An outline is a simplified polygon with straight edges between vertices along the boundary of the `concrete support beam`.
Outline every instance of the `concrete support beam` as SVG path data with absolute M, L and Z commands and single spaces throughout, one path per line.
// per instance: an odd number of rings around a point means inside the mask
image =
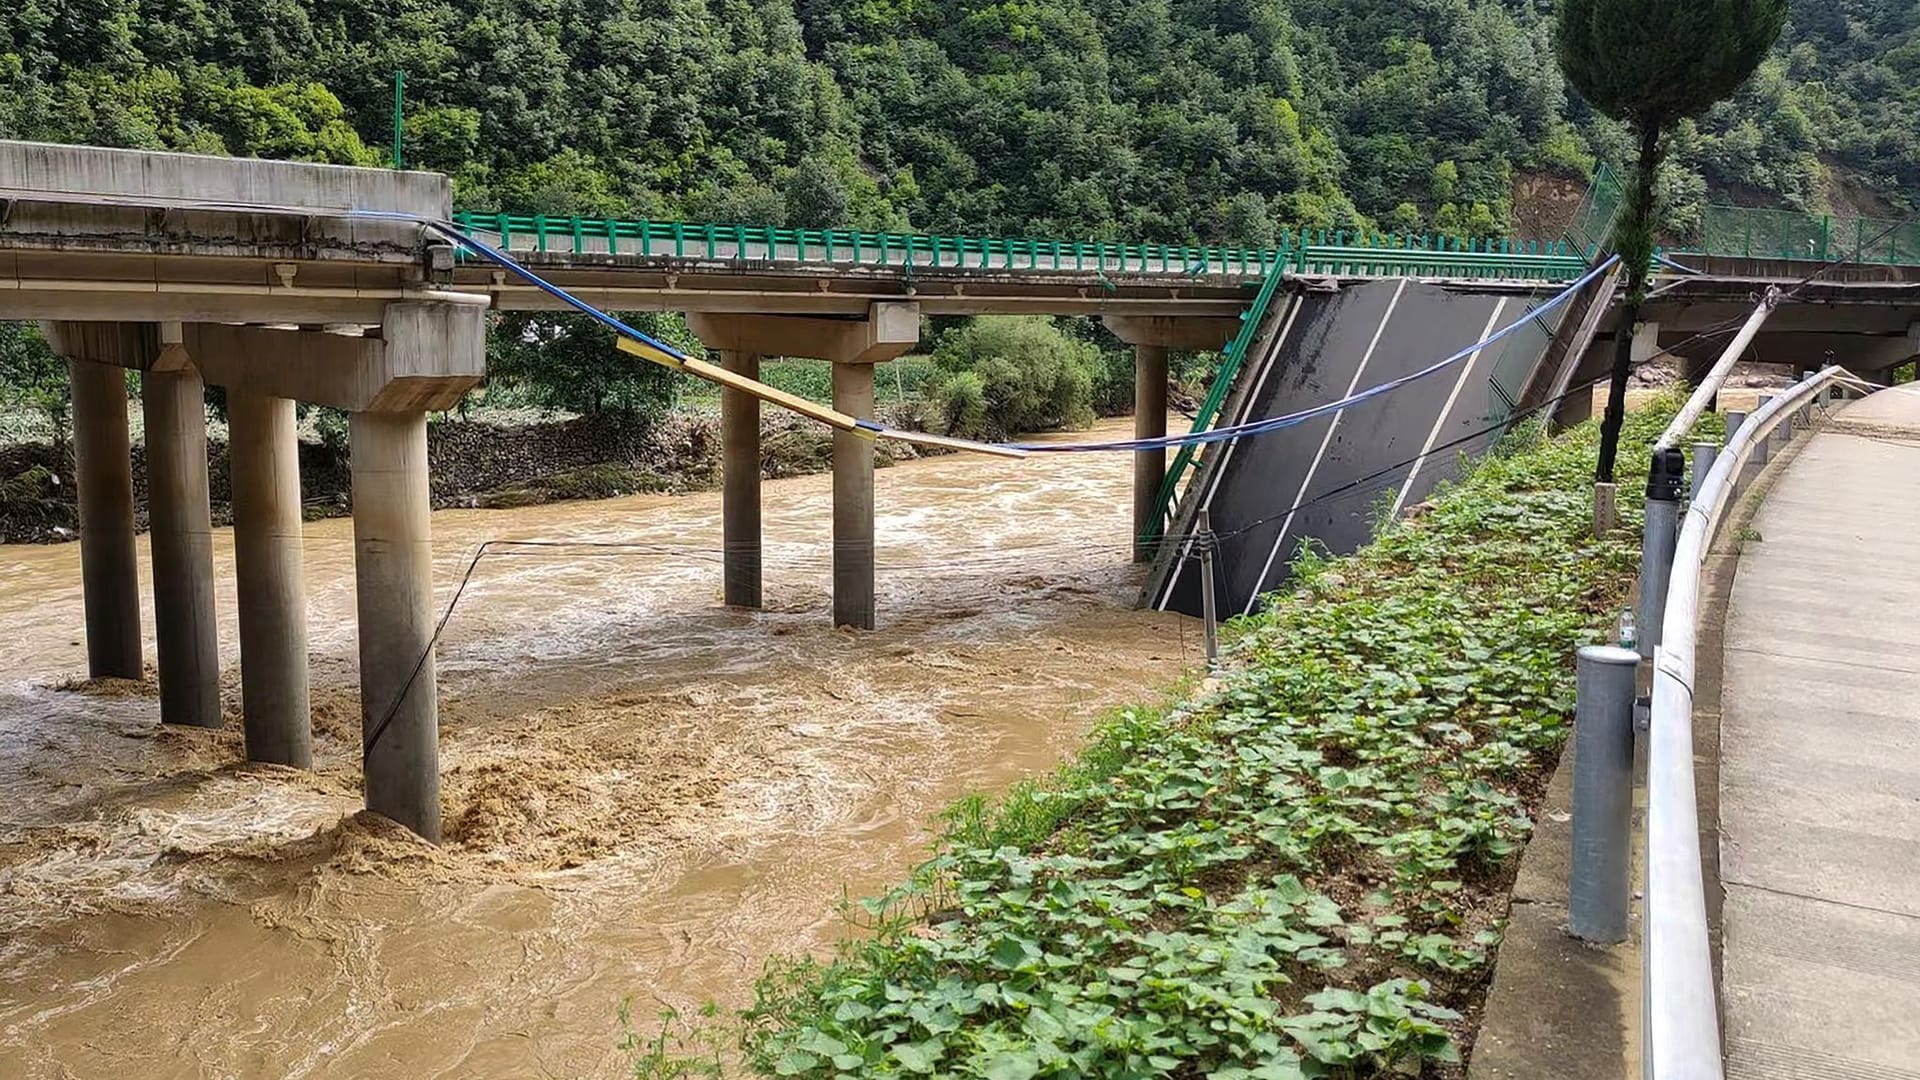
M 424 413 L 355 412 L 349 417 L 366 806 L 436 843 L 441 830 L 437 748 L 437 688 L 432 643 L 432 590 L 426 419 Z
M 485 375 L 485 297 L 450 297 L 388 304 L 378 337 L 355 337 L 326 332 L 198 323 L 185 327 L 185 346 L 210 382 L 237 392 L 312 402 L 349 411 L 407 412 L 448 410 Z
M 307 768 L 313 764 L 302 537 L 302 512 L 295 405 L 291 400 L 244 393 L 228 394 L 230 461 L 246 751 L 249 760 Z
M 855 434 L 836 431 L 833 436 L 832 464 L 833 516 L 833 604 L 835 625 L 871 630 L 875 627 L 874 488 L 874 440 Z M 833 405 L 838 411 L 861 417 L 872 416 L 874 398 L 872 364 L 835 364 L 833 368 Z
M 1134 432 L 1137 439 L 1159 438 L 1166 434 L 1168 361 L 1167 347 L 1143 344 L 1136 347 Z M 1136 562 L 1153 562 L 1156 544 L 1145 538 L 1158 526 L 1159 493 L 1165 479 L 1167 456 L 1165 448 L 1136 450 L 1134 460 L 1133 508 L 1132 522 L 1134 550 L 1133 557 Z
M 1790 366 L 1795 371 L 1821 368 L 1830 352 L 1834 362 L 1860 373 L 1890 370 L 1920 355 L 1920 336 L 1910 333 L 1873 334 L 1840 332 L 1819 333 L 1799 331 L 1773 332 L 1763 329 L 1751 351 L 1751 358 L 1763 362 Z
M 728 606 L 755 609 L 762 607 L 761 448 L 759 399 L 744 392 L 724 387 L 721 392 L 721 416 L 723 464 L 723 547 L 724 601 Z M 721 360 L 726 370 L 758 380 L 760 372 L 760 356 L 750 353 L 723 350 Z
M 824 359 L 840 364 L 870 364 L 892 360 L 912 349 L 919 339 L 919 306 L 913 303 L 872 302 L 865 319 L 845 319 L 803 316 L 740 314 L 690 313 L 688 319 L 691 330 L 709 347 L 718 351 Z
M 1138 346 L 1145 345 L 1180 351 L 1215 351 L 1225 348 L 1239 332 L 1241 323 L 1239 319 L 1195 316 L 1132 316 L 1104 315 L 1101 320 L 1102 324 L 1123 342 Z
M 214 599 L 204 387 L 200 373 L 188 364 L 168 370 L 153 366 L 142 375 L 156 643 L 162 723 L 214 728 L 221 725 L 218 646 Z
M 121 368 L 70 358 L 81 560 L 89 673 L 90 677 L 143 678 L 131 466 L 124 373 Z

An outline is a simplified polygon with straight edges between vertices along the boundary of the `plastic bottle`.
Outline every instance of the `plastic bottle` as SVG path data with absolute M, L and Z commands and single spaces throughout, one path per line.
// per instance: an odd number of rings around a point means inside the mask
M 1633 607 L 1629 606 L 1622 609 L 1618 622 L 1618 642 L 1620 647 L 1627 649 L 1637 649 L 1637 622 Z

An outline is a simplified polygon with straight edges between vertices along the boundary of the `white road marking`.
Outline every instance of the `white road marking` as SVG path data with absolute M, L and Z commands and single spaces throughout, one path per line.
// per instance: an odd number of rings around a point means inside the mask
M 1453 388 L 1441 410 L 1413 466 L 1394 503 L 1389 520 L 1399 517 L 1410 492 L 1435 444 L 1462 391 L 1476 367 L 1485 348 L 1481 347 L 1469 356 Z M 1484 340 L 1492 333 L 1509 299 L 1503 296 L 1496 304 L 1485 328 L 1477 340 Z
M 1252 612 L 1294 521 L 1297 512 L 1328 450 L 1341 418 L 1346 410 L 1342 408 L 1335 412 L 1316 453 L 1287 512 L 1273 546 L 1251 593 L 1243 613 Z M 1368 347 L 1356 368 L 1343 398 L 1354 394 L 1394 312 L 1409 279 L 1402 278 L 1376 329 Z

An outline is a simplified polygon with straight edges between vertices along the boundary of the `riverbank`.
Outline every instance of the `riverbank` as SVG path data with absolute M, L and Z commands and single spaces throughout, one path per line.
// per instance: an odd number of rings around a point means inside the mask
M 1515 864 L 1571 720 L 1574 648 L 1605 638 L 1635 576 L 1636 523 L 1598 542 L 1589 535 L 1590 480 L 1598 430 L 1590 423 L 1557 440 L 1508 445 L 1352 558 L 1303 560 L 1293 586 L 1261 614 L 1231 626 L 1229 654 L 1217 676 L 1173 707 L 1128 709 L 1106 723 L 1079 756 L 1048 781 L 1020 786 L 993 804 L 960 803 L 933 858 L 904 884 L 861 906 L 870 934 L 847 942 L 826 960 L 800 958 L 771 972 L 745 1022 L 748 1062 L 767 1074 L 818 1076 L 865 1071 L 1011 1076 L 1161 1074 L 1251 1077 L 1461 1075 L 1506 915 Z M 1638 506 L 1646 448 L 1677 403 L 1669 396 L 1630 416 L 1622 445 L 1621 506 Z
M 429 478 L 433 508 L 507 508 L 575 499 L 654 493 L 679 494 L 716 488 L 720 481 L 720 438 L 717 412 L 710 408 L 680 409 L 655 422 L 605 416 L 493 419 L 440 415 L 428 426 Z M 74 540 L 78 523 L 71 459 L 49 442 L 21 442 L 0 446 L 0 543 L 48 543 Z M 831 430 L 782 410 L 767 409 L 762 421 L 763 476 L 771 479 L 825 472 L 831 463 Z M 347 515 L 351 505 L 349 454 L 344 441 L 308 437 L 299 446 L 303 509 L 308 521 Z M 213 524 L 231 525 L 230 484 L 226 442 L 216 434 L 209 437 L 209 493 Z M 146 527 L 145 447 L 136 442 L 131 449 L 137 528 Z M 876 466 L 883 468 L 922 456 L 927 452 L 894 440 L 876 440 Z

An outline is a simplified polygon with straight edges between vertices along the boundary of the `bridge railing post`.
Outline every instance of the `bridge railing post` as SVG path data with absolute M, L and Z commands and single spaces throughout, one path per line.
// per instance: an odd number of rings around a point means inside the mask
M 1630 857 L 1634 739 L 1633 722 L 1639 654 L 1623 647 L 1589 646 L 1578 650 L 1571 855 L 1569 882 L 1569 929 L 1575 937 L 1594 943 L 1615 944 L 1629 937 Z
M 1699 497 L 1703 484 L 1717 457 L 1719 444 L 1711 441 L 1698 441 L 1693 444 L 1691 485 L 1689 491 L 1689 501 L 1696 501 Z

